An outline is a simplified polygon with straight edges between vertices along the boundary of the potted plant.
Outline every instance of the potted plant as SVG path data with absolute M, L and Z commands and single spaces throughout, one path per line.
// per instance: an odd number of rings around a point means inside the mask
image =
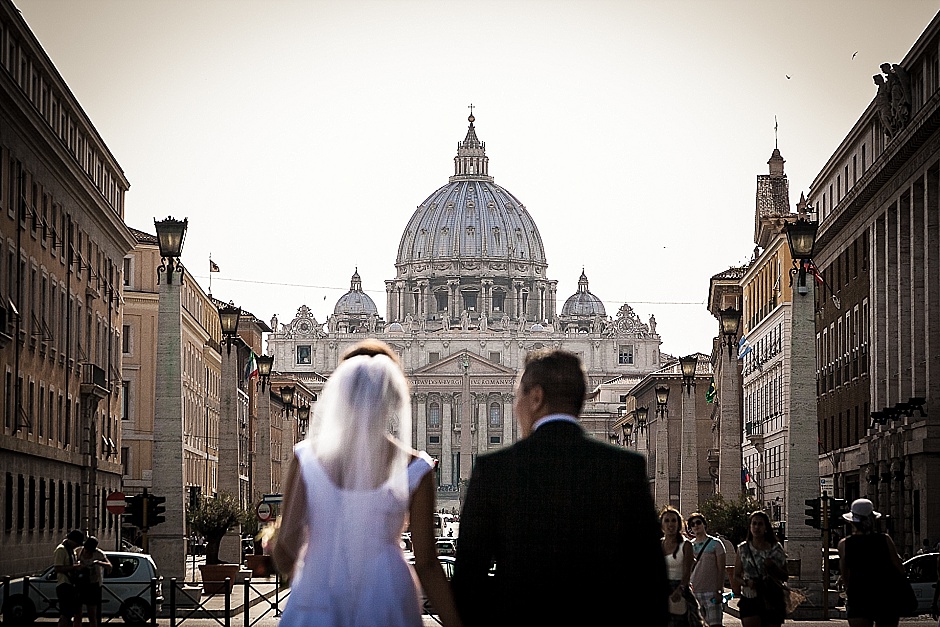
M 228 532 L 248 519 L 248 513 L 241 505 L 237 497 L 227 493 L 221 493 L 214 499 L 205 498 L 187 511 L 187 521 L 191 530 L 206 537 L 206 564 L 200 567 L 205 591 L 210 594 L 218 591 L 223 585 L 206 585 L 207 582 L 224 582 L 225 578 L 230 578 L 230 589 L 234 584 L 235 578 L 240 569 L 240 564 L 223 564 L 219 558 L 219 550 L 222 539 Z

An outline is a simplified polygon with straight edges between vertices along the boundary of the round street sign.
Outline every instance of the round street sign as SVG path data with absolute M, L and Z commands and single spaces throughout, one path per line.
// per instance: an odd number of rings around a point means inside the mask
M 260 521 L 264 522 L 270 520 L 272 516 L 272 509 L 270 504 L 262 502 L 257 505 L 256 510 L 257 517 Z
M 109 494 L 106 500 L 106 508 L 111 514 L 118 515 L 124 514 L 126 505 L 124 492 L 115 491 Z

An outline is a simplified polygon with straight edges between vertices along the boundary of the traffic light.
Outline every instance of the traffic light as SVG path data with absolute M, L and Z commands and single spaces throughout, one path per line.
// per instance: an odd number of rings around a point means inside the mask
M 139 494 L 126 497 L 126 503 L 125 516 L 127 517 L 127 521 L 134 526 L 142 529 L 144 525 L 144 496 Z
M 821 502 L 820 498 L 815 498 L 811 499 L 806 499 L 805 503 L 808 508 L 804 512 L 807 517 L 806 524 L 817 529 L 822 529 L 821 512 Z
M 150 494 L 147 503 L 147 519 L 148 527 L 152 527 L 166 521 L 164 515 L 166 508 L 164 504 L 166 500 L 166 497 L 159 496 Z
M 847 523 L 841 516 L 848 511 L 846 499 L 830 498 L 829 503 L 829 523 L 828 527 L 830 530 L 834 529 L 838 529 Z

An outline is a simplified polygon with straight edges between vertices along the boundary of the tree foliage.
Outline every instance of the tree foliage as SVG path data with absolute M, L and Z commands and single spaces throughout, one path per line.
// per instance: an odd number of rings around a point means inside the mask
M 726 537 L 736 545 L 746 539 L 748 528 L 748 519 L 751 512 L 760 509 L 760 503 L 752 497 L 743 493 L 733 500 L 726 500 L 720 493 L 712 496 L 700 505 L 701 512 L 708 519 L 708 533 L 715 535 L 721 534 Z
M 207 564 L 219 563 L 218 557 L 219 544 L 226 533 L 237 526 L 246 522 L 250 516 L 249 512 L 242 507 L 237 497 L 223 492 L 215 498 L 204 498 L 195 506 L 188 509 L 187 514 L 187 521 L 192 531 L 205 537 L 207 544 Z

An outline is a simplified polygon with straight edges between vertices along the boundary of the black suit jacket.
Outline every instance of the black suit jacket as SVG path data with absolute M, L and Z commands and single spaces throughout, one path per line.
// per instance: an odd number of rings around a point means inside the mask
M 453 586 L 458 608 L 467 625 L 512 623 L 527 624 L 575 615 L 582 624 L 616 615 L 620 624 L 666 625 L 668 585 L 660 543 L 661 533 L 649 488 L 644 457 L 587 437 L 580 425 L 559 420 L 547 423 L 511 447 L 479 456 L 473 469 L 461 515 Z M 496 563 L 495 576 L 488 576 L 491 564 Z

